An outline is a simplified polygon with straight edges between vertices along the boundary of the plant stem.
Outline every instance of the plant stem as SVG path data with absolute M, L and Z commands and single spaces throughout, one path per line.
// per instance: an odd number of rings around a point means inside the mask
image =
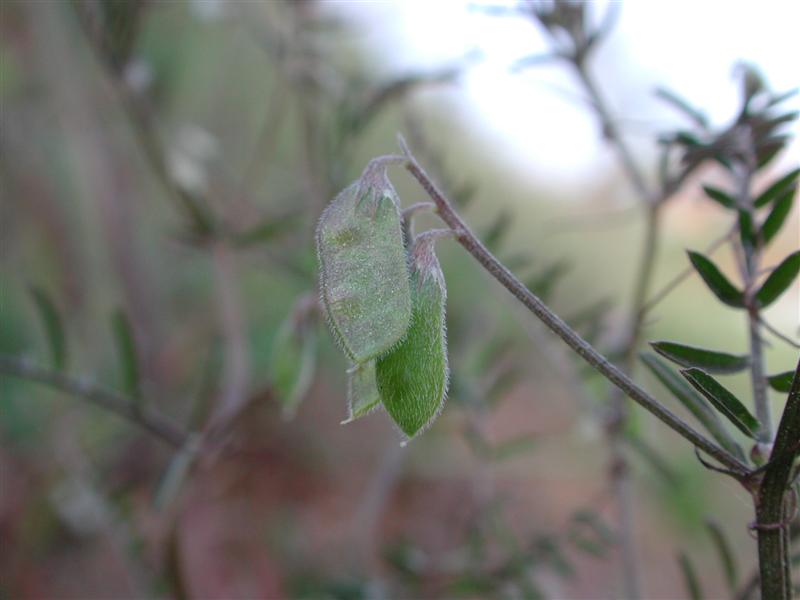
M 16 357 L 0 356 L 0 374 L 38 382 L 87 401 L 117 415 L 147 431 L 168 444 L 177 448 L 181 447 L 187 438 L 187 434 L 176 424 L 151 408 L 138 406 L 134 400 L 106 387 L 69 376 L 63 373 L 46 369 Z
M 790 600 L 792 596 L 792 585 L 789 554 L 789 522 L 792 515 L 788 514 L 788 491 L 794 461 L 800 450 L 797 443 L 800 438 L 800 362 L 798 362 L 793 381 L 781 419 L 770 458 L 770 464 L 766 470 L 759 491 L 756 513 L 757 523 L 761 596 L 763 600 Z
M 450 201 L 444 197 L 406 148 L 408 160 L 406 167 L 436 204 L 438 215 L 456 234 L 456 239 L 488 272 L 575 352 L 625 394 L 698 448 L 735 472 L 744 475 L 748 472 L 747 467 L 735 457 L 705 437 L 660 403 L 583 339 L 529 290 L 501 263 L 497 260 L 475 236 L 454 209 Z

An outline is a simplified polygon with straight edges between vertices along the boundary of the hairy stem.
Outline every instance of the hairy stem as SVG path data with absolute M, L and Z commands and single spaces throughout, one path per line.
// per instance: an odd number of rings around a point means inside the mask
M 789 522 L 792 515 L 788 514 L 789 510 L 789 487 L 794 461 L 800 451 L 798 444 L 800 437 L 800 362 L 798 362 L 793 381 L 777 433 L 769 465 L 766 470 L 759 490 L 756 514 L 757 520 L 758 544 L 761 593 L 762 600 L 790 600 L 792 596 L 792 585 L 789 555 Z
M 140 408 L 134 400 L 106 387 L 35 365 L 25 360 L 14 357 L 0 356 L 0 373 L 10 376 L 41 383 L 96 405 L 140 427 L 170 445 L 176 447 L 181 447 L 187 438 L 186 432 L 166 417 L 151 408 Z
M 527 288 L 501 263 L 497 260 L 475 236 L 454 209 L 452 205 L 436 187 L 411 154 L 407 152 L 408 160 L 406 167 L 436 204 L 438 215 L 456 234 L 456 239 L 488 272 L 575 352 L 625 394 L 680 435 L 733 471 L 745 475 L 749 469 L 730 453 L 715 444 L 670 411 L 584 340 Z

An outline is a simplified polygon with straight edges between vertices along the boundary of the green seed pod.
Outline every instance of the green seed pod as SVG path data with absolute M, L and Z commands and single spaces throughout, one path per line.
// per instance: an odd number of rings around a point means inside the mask
M 381 399 L 377 387 L 375 370 L 376 366 L 374 360 L 355 365 L 348 370 L 348 407 L 349 413 L 348 417 L 342 424 L 350 423 L 368 414 L 380 406 Z
M 290 419 L 294 417 L 313 380 L 316 364 L 317 334 L 309 312 L 304 306 L 300 306 L 284 321 L 276 334 L 272 347 L 270 366 L 270 379 L 273 389 L 281 404 L 284 418 Z
M 317 245 L 320 268 L 320 285 L 322 301 L 333 336 L 354 363 L 363 363 L 388 351 L 404 337 L 411 317 L 411 303 L 408 276 L 397 196 L 385 173 L 385 164 L 378 159 L 367 166 L 362 177 L 339 194 L 322 214 L 317 231 Z
M 433 249 L 434 237 L 423 234 L 417 239 L 410 256 L 411 272 L 412 317 L 408 332 L 404 340 L 389 353 L 379 358 L 376 363 L 376 377 L 378 389 L 384 406 L 394 421 L 408 438 L 412 438 L 431 423 L 441 410 L 444 404 L 448 381 L 448 370 L 445 322 L 446 289 L 443 274 Z

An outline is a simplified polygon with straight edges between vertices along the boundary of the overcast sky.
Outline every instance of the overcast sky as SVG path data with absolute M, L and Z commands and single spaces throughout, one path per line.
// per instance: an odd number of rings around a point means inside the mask
M 536 176 L 586 179 L 607 168 L 610 158 L 598 138 L 596 124 L 581 103 L 579 90 L 566 71 L 557 67 L 535 67 L 521 74 L 509 73 L 509 65 L 522 56 L 543 51 L 547 46 L 537 27 L 524 19 L 490 16 L 470 8 L 470 2 L 461 0 L 341 2 L 336 6 L 360 27 L 364 42 L 396 72 L 437 67 L 478 48 L 485 58 L 464 76 L 460 93 L 454 94 L 467 116 L 477 115 L 487 139 L 506 149 L 506 156 Z M 633 142 L 645 146 L 652 133 L 681 122 L 675 113 L 651 96 L 656 85 L 666 85 L 705 111 L 714 123 L 724 123 L 735 111 L 739 102 L 733 66 L 742 59 L 758 65 L 772 89 L 783 91 L 800 86 L 800 2 L 789 0 L 756 2 L 631 0 L 623 3 L 616 29 L 595 57 L 595 71 L 601 76 L 600 82 Z M 796 140 L 787 161 L 800 161 L 800 145 Z M 591 3 L 593 14 L 599 18 L 608 2 Z

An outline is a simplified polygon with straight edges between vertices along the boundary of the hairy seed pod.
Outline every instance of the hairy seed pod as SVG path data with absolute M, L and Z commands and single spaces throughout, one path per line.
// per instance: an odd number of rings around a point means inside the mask
M 357 364 L 350 368 L 347 373 L 348 377 L 348 418 L 342 424 L 350 423 L 368 414 L 380 406 L 381 399 L 377 387 L 375 371 L 376 367 L 374 359 L 365 363 Z
M 317 245 L 320 268 L 320 288 L 322 301 L 333 336 L 354 363 L 363 363 L 388 351 L 405 336 L 411 316 L 411 304 L 408 275 L 397 195 L 386 176 L 384 164 L 374 161 L 365 170 L 361 178 L 339 194 L 322 214 L 317 231 Z
M 410 259 L 411 271 L 412 317 L 408 332 L 404 340 L 389 353 L 379 358 L 376 363 L 376 380 L 383 404 L 390 416 L 408 438 L 412 438 L 431 423 L 441 410 L 444 404 L 448 380 L 448 369 L 445 322 L 446 289 L 443 274 L 433 249 L 434 238 L 420 236 L 412 249 Z

